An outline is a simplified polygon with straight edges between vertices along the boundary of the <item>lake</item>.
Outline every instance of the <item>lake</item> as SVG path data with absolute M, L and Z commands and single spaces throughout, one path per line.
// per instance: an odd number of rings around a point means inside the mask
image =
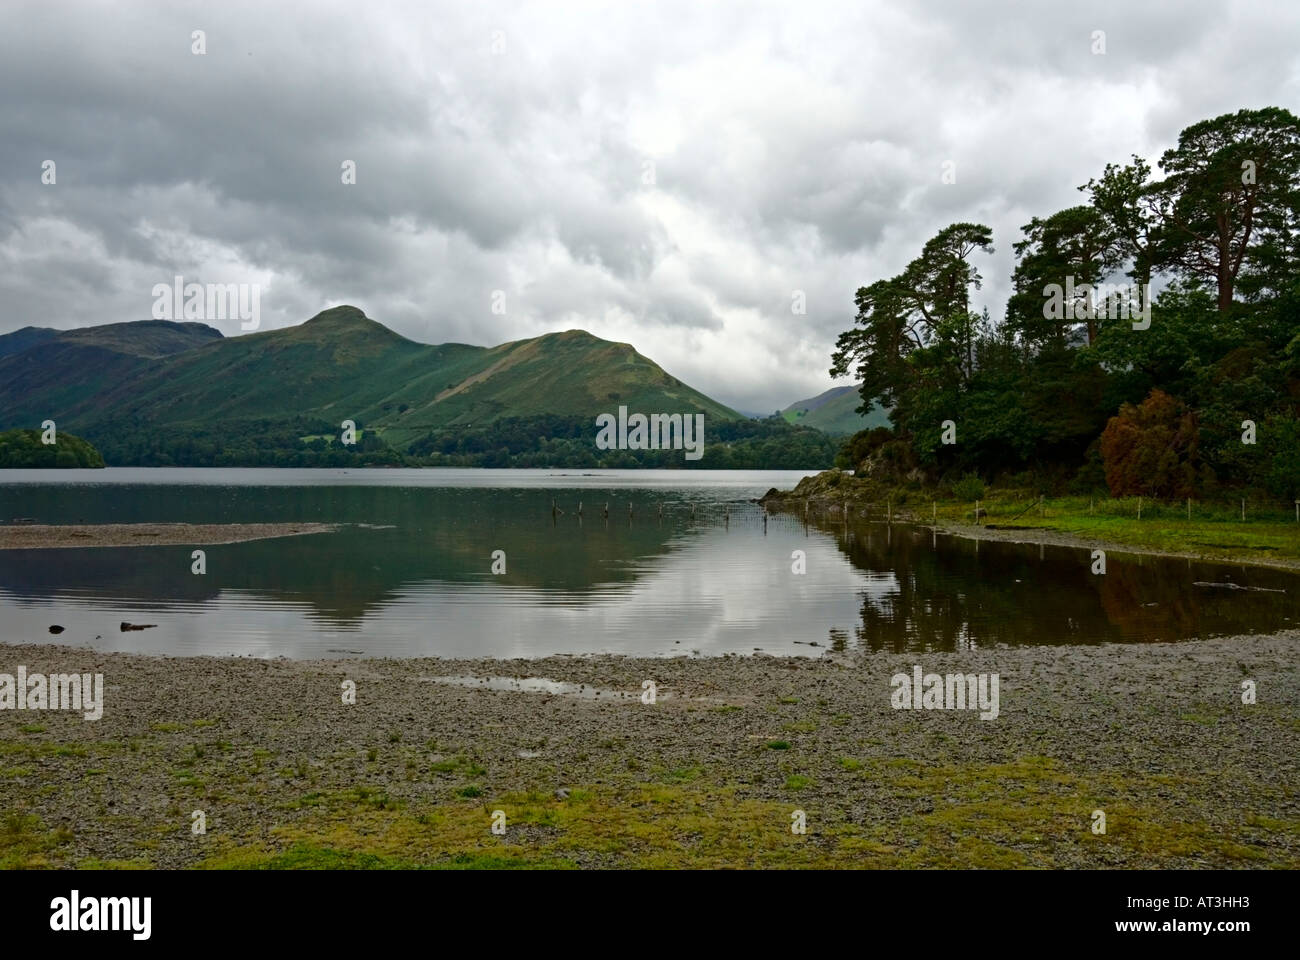
M 312 658 L 354 656 L 534 657 L 602 652 L 646 656 L 753 654 L 819 656 L 830 650 L 948 650 L 1020 645 L 1152 642 L 1274 631 L 1300 623 L 1300 576 L 1270 569 L 1110 553 L 1105 576 L 1093 575 L 1087 549 L 971 541 L 906 524 L 821 522 L 764 513 L 752 500 L 772 487 L 789 489 L 806 473 L 785 471 L 363 470 L 112 468 L 94 471 L 5 471 L 0 474 L 0 523 L 27 517 L 42 523 L 147 522 L 326 522 L 344 525 L 334 533 L 206 547 L 207 574 L 191 573 L 191 546 L 0 551 L 0 642 L 52 643 L 159 654 Z M 1197 581 L 1235 584 L 1254 589 L 1228 590 L 1194 586 Z M 157 625 L 149 630 L 120 632 L 121 621 Z M 492 573 L 495 551 L 504 552 L 505 573 Z

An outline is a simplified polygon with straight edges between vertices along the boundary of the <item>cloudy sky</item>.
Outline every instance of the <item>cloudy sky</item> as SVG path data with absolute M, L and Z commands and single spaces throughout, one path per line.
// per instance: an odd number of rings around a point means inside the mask
M 193 282 L 260 284 L 263 329 L 298 324 L 324 307 L 348 302 L 413 340 L 489 344 L 577 327 L 632 345 L 696 388 L 745 411 L 768 411 L 824 390 L 834 337 L 850 324 L 857 287 L 898 271 L 939 228 L 961 220 L 992 226 L 997 253 L 984 258 L 978 304 L 1001 316 L 1020 225 L 1080 201 L 1077 185 L 1136 152 L 1154 162 L 1189 123 L 1244 107 L 1300 107 L 1300 5 L 1291 0 L 1004 3 L 982 0 L 816 3 L 384 3 L 67 3 L 8 0 L 0 8 L 0 334 L 28 325 L 64 327 L 150 318 L 153 286 L 178 274 Z M 355 162 L 356 184 L 343 184 L 343 162 Z M 46 160 L 55 161 L 55 184 L 41 183 Z M 806 296 L 806 314 L 792 312 L 796 290 Z M 233 320 L 212 322 L 230 336 L 240 332 Z M 493 291 L 504 292 L 504 313 L 493 313 Z M 205 54 L 195 54 L 195 30 L 204 31 Z

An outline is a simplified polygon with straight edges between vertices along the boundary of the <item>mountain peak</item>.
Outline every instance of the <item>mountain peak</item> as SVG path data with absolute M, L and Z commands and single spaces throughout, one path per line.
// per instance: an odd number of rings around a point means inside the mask
M 383 324 L 366 316 L 363 311 L 353 305 L 340 305 L 322 311 L 303 323 L 273 332 L 284 338 L 284 342 L 313 343 L 320 345 L 337 345 L 349 344 L 352 348 L 373 349 L 382 349 L 394 344 L 411 342 Z
M 351 305 L 341 305 L 321 311 L 302 325 L 335 325 L 364 323 L 376 323 L 368 318 L 361 309 Z

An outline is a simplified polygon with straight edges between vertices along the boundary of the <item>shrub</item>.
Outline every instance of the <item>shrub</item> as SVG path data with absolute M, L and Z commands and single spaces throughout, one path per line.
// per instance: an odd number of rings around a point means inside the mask
M 1142 495 L 1166 499 L 1189 497 L 1196 493 L 1197 458 L 1197 421 L 1182 402 L 1158 389 L 1153 389 L 1141 405 L 1124 404 L 1117 415 L 1111 418 L 1100 439 L 1100 448 L 1107 484 L 1112 495 L 1116 497 Z
M 986 491 L 985 484 L 976 473 L 969 472 L 952 484 L 953 495 L 960 501 L 971 501 L 983 498 Z

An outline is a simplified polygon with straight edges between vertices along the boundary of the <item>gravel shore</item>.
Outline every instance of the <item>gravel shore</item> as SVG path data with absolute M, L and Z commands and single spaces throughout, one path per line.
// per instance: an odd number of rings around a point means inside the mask
M 1163 644 L 998 649 L 956 653 L 645 659 L 606 656 L 533 660 L 276 660 L 148 657 L 42 645 L 4 646 L 0 671 L 103 673 L 103 719 L 87 722 L 79 712 L 0 710 L 0 855 L 5 866 L 276 866 L 1267 867 L 1300 867 L 1300 630 L 1277 634 Z M 916 665 L 928 673 L 997 673 L 1000 681 L 998 718 L 982 721 L 976 711 L 894 709 L 890 678 Z M 535 692 L 432 678 L 546 678 L 575 686 Z M 656 683 L 656 703 L 641 702 L 646 679 Z M 1255 683 L 1257 703 L 1241 702 L 1246 680 Z M 808 823 L 805 835 L 790 829 L 800 810 Z M 1106 833 L 1095 832 L 1096 810 L 1106 814 Z M 348 680 L 355 684 L 355 704 L 344 703 Z M 505 834 L 490 830 L 499 810 Z M 206 833 L 193 832 L 200 811 Z
M 338 528 L 335 524 L 311 523 L 256 523 L 222 524 L 142 523 L 138 524 L 95 524 L 63 525 L 28 524 L 0 525 L 0 549 L 26 549 L 182 545 L 215 545 L 291 536 L 331 532 Z

